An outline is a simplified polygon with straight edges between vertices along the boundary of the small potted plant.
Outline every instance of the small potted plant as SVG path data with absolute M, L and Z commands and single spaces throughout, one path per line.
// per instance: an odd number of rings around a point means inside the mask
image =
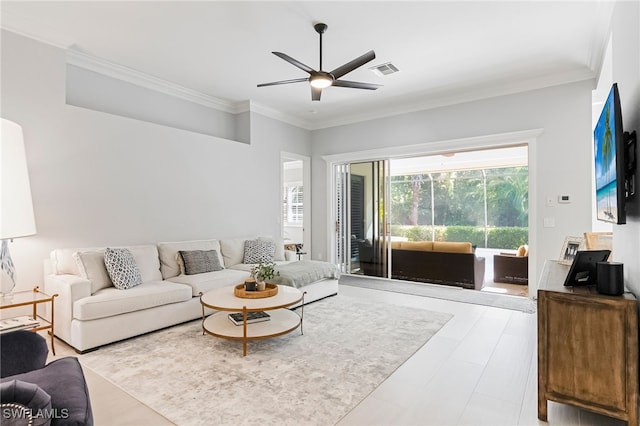
M 279 276 L 279 272 L 275 270 L 275 263 L 271 262 L 261 262 L 251 268 L 251 276 L 254 277 L 258 284 L 258 290 L 265 290 L 265 282 L 272 279 L 276 276 Z

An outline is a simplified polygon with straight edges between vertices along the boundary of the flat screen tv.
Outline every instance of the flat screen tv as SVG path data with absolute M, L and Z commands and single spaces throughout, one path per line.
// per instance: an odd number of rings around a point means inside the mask
M 620 107 L 620 96 L 618 92 L 618 84 L 614 83 L 607 98 L 593 133 L 596 183 L 596 211 L 598 220 L 619 224 L 626 223 L 625 202 L 635 194 L 636 149 L 637 143 L 636 132 L 625 132 L 622 127 L 622 111 Z
M 595 177 L 597 219 L 603 221 L 619 224 L 626 224 L 625 207 L 626 192 L 625 185 L 625 174 L 626 170 L 625 157 L 625 137 L 622 125 L 622 115 L 617 84 L 613 84 L 596 125 L 594 131 Z
M 577 251 L 568 273 L 565 279 L 564 286 L 579 286 L 596 284 L 597 262 L 606 262 L 611 252 L 610 250 L 585 250 L 583 251 Z

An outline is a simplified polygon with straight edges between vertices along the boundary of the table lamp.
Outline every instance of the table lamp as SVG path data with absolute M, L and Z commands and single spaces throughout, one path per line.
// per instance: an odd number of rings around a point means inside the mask
M 26 158 L 22 129 L 19 125 L 2 117 L 0 125 L 0 236 L 1 243 L 0 250 L 0 292 L 3 297 L 9 297 L 16 284 L 16 274 L 15 267 L 9 252 L 9 241 L 15 238 L 34 235 L 36 231 Z

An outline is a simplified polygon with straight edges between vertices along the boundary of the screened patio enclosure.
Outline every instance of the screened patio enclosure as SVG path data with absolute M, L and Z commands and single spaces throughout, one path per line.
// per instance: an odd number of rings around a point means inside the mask
M 527 145 L 406 158 L 396 158 L 340 164 L 334 168 L 336 187 L 336 253 L 343 272 L 370 275 L 388 278 L 392 276 L 391 254 L 393 241 L 434 241 L 469 242 L 476 248 L 514 249 L 528 241 L 528 184 Z

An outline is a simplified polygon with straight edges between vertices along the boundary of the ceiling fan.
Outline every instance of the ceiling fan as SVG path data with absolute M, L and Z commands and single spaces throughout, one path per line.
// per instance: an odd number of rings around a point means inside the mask
M 329 72 L 322 71 L 322 36 L 329 26 L 323 23 L 318 23 L 314 25 L 315 31 L 320 35 L 319 70 L 317 71 L 289 56 L 281 52 L 271 52 L 275 55 L 310 74 L 309 78 L 301 78 L 258 84 L 258 87 L 295 83 L 308 81 L 311 87 L 312 101 L 319 101 L 321 96 L 322 89 L 331 86 L 362 89 L 375 90 L 382 85 L 368 83 L 340 80 L 341 77 L 361 66 L 369 62 L 375 58 L 375 52 L 371 50 L 357 58 Z

